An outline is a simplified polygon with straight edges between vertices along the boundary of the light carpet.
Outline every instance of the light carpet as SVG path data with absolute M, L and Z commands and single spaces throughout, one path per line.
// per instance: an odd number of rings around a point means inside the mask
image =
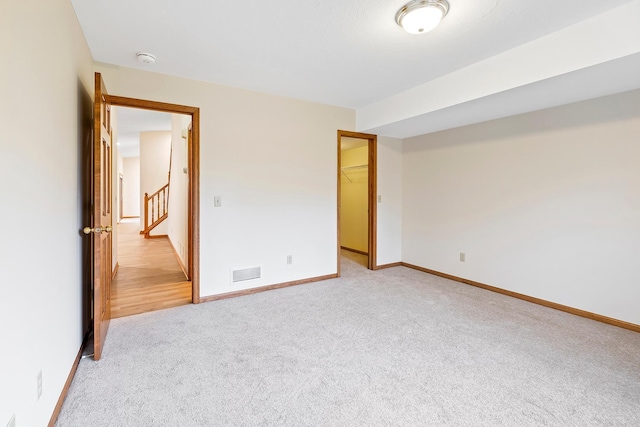
M 401 267 L 372 272 L 362 268 L 352 257 L 343 260 L 343 277 L 335 279 L 204 304 L 192 305 L 113 320 L 101 361 L 82 359 L 56 425 L 60 427 L 94 426 L 512 426 L 640 426 L 640 334 Z

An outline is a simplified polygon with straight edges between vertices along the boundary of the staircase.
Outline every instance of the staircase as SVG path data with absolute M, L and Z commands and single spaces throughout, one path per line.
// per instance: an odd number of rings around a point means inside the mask
M 169 186 L 169 182 L 150 196 L 146 192 L 144 196 L 144 229 L 140 233 L 146 238 L 150 238 L 150 232 L 168 217 L 168 208 Z

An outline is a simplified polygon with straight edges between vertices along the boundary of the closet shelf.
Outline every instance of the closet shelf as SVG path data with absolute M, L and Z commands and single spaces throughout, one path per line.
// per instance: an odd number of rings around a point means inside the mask
M 348 182 L 352 182 L 351 178 L 347 175 L 346 171 L 353 171 L 361 169 L 366 169 L 368 168 L 368 164 L 364 164 L 362 165 L 358 165 L 346 167 L 342 167 L 341 170 L 342 174 L 350 181 Z
M 358 165 L 346 167 L 342 167 L 341 169 L 342 171 L 346 171 L 358 169 L 368 168 L 368 164 L 364 164 L 362 165 Z

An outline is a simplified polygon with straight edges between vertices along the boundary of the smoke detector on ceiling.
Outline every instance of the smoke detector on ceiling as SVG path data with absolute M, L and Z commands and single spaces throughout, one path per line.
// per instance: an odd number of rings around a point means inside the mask
M 136 54 L 138 61 L 144 64 L 153 64 L 156 62 L 156 58 L 153 54 L 140 52 Z

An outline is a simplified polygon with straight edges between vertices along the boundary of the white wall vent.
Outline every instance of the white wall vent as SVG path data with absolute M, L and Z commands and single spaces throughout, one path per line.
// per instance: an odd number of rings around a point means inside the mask
M 261 278 L 261 267 L 253 267 L 255 268 L 250 268 L 238 270 L 232 270 L 232 283 L 249 280 Z

